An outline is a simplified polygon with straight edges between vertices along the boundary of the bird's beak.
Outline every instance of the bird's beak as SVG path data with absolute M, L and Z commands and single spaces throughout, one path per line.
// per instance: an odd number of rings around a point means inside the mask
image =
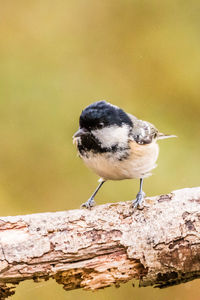
M 89 131 L 83 128 L 79 128 L 77 132 L 73 135 L 73 138 L 77 138 L 87 134 L 89 133 Z

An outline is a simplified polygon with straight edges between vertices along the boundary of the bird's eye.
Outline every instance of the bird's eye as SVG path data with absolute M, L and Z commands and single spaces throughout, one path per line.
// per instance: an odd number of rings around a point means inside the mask
M 103 128 L 104 124 L 105 123 L 101 122 L 99 124 L 99 128 Z

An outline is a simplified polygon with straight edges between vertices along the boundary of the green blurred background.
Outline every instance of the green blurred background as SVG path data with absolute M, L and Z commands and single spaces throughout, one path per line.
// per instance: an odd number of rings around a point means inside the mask
M 72 144 L 72 135 L 78 127 L 78 120 L 81 110 L 87 105 L 96 100 L 105 99 L 142 119 L 152 122 L 163 132 L 178 135 L 178 139 L 160 141 L 160 156 L 153 176 L 145 180 L 144 189 L 148 196 L 169 192 L 175 189 L 199 185 L 199 176 L 200 122 L 200 1 L 180 1 L 104 0 L 50 1 L 8 0 L 0 3 L 0 180 L 1 216 L 63 210 L 77 208 L 88 198 L 96 186 L 98 177 L 88 170 L 77 156 L 75 148 Z M 112 287 L 96 293 L 84 292 L 80 290 L 65 292 L 61 287 L 51 280 L 46 283 L 36 284 L 28 281 L 20 284 L 12 300 L 36 299 L 72 299 L 80 297 L 84 300 L 100 299 L 189 300 L 199 300 L 199 280 L 162 290 L 150 288 L 133 288 L 130 282 L 117 289 Z M 108 182 L 95 199 L 100 203 L 133 199 L 138 189 L 138 181 L 129 180 L 118 182 Z

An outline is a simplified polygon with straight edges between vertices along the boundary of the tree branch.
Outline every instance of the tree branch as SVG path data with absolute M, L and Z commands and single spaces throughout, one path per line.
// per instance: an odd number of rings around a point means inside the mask
M 188 281 L 200 276 L 200 187 L 178 190 L 168 194 L 146 199 L 144 207 L 133 212 L 130 201 L 97 206 L 90 211 L 81 209 L 62 212 L 37 214 L 21 216 L 0 218 L 0 299 L 4 299 L 13 293 L 15 285 L 24 280 L 31 279 L 36 280 L 54 278 L 58 283 L 63 284 L 65 290 L 80 288 L 94 290 L 115 284 L 117 286 L 132 279 L 138 279 L 140 286 L 153 285 L 157 287 L 163 287 Z

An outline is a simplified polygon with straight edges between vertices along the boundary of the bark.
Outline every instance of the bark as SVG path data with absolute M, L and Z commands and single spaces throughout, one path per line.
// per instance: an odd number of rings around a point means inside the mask
M 80 288 L 94 290 L 115 284 L 117 286 L 132 279 L 138 279 L 140 286 L 146 286 L 153 285 L 157 287 L 165 287 L 173 284 L 177 284 L 200 277 L 200 187 L 174 191 L 170 194 L 147 198 L 143 207 L 133 212 L 130 202 L 124 202 L 101 205 L 89 210 L 82 209 L 52 213 L 46 213 L 12 217 L 0 217 L 0 299 L 4 299 L 13 293 L 16 285 L 21 281 L 31 279 L 37 281 L 53 278 L 59 283 L 63 285 L 65 290 Z

